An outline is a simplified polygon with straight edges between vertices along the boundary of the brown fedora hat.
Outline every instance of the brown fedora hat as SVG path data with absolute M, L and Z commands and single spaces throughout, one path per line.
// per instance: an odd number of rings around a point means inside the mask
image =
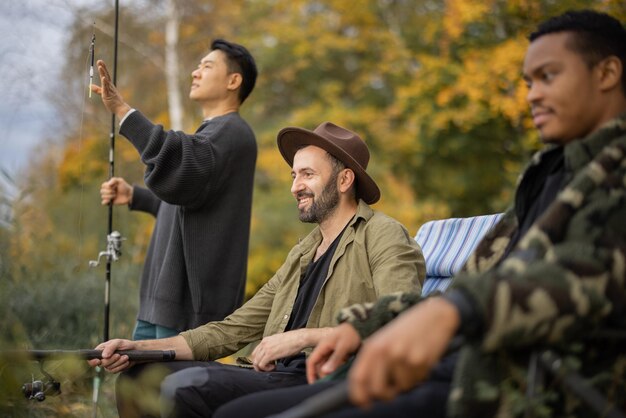
M 355 133 L 330 122 L 323 122 L 313 131 L 295 127 L 287 127 L 280 130 L 277 136 L 278 147 L 283 157 L 289 165 L 293 167 L 293 160 L 296 152 L 304 146 L 313 145 L 323 149 L 339 160 L 354 172 L 356 177 L 356 195 L 367 203 L 372 204 L 378 201 L 380 197 L 380 190 L 372 178 L 367 174 L 366 170 L 370 156 L 368 148 L 364 141 Z

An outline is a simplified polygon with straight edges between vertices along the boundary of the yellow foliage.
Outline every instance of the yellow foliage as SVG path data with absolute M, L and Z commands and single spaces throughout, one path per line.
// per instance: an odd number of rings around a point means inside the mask
M 137 151 L 129 141 L 123 140 L 116 144 L 116 159 L 120 159 L 126 162 L 137 162 L 138 157 L 137 156 Z
M 533 0 L 452 0 L 429 2 L 362 0 L 294 0 L 288 1 L 200 0 L 184 5 L 195 12 L 186 14 L 180 31 L 181 79 L 179 88 L 188 92 L 190 72 L 215 36 L 245 44 L 255 56 L 260 72 L 255 90 L 242 109 L 259 142 L 248 271 L 248 297 L 278 269 L 289 250 L 312 226 L 299 224 L 289 188 L 289 169 L 276 148 L 276 132 L 287 125 L 313 129 L 323 121 L 331 121 L 359 132 L 372 151 L 369 170 L 382 189 L 382 199 L 374 207 L 400 220 L 413 235 L 422 223 L 431 219 L 469 215 L 471 211 L 490 212 L 511 201 L 514 180 L 529 152 L 542 146 L 527 115 L 526 90 L 519 73 L 527 44 L 526 36 L 539 20 L 581 2 Z M 60 258 L 55 252 L 76 252 L 72 240 L 87 230 L 82 252 L 97 253 L 101 241 L 94 238 L 97 224 L 107 211 L 99 206 L 98 187 L 108 174 L 108 134 L 97 134 L 92 127 L 84 127 L 82 140 L 77 137 L 78 126 L 68 126 L 59 157 L 32 166 L 34 192 L 18 207 L 17 232 L 11 235 L 10 253 L 17 266 L 35 266 L 43 272 Z M 125 98 L 151 119 L 169 127 L 163 72 L 135 51 L 124 47 L 120 55 L 124 75 L 119 87 Z M 153 225 L 150 217 L 132 214 L 127 224 L 125 251 L 133 265 L 141 265 Z M 144 169 L 133 146 L 121 137 L 116 146 L 116 174 L 137 183 Z M 134 25 L 130 36 L 150 46 L 149 53 L 160 54 L 164 40 L 162 29 L 146 16 L 128 16 Z M 589 0 L 589 7 L 610 11 L 624 21 L 626 14 L 621 0 Z M 187 123 L 197 118 L 197 106 L 186 102 Z M 100 118 L 108 131 L 109 117 Z M 86 227 L 76 226 L 83 216 Z M 80 205 L 90 208 L 80 214 Z
M 287 163 L 283 158 L 277 147 L 270 148 L 265 148 L 260 150 L 257 159 L 257 171 L 262 171 L 267 174 L 271 178 L 286 180 L 290 180 L 290 169 Z
M 403 224 L 413 237 L 421 225 L 428 220 L 437 219 L 442 219 L 448 217 L 450 213 L 449 209 L 445 204 L 440 202 L 436 204 L 427 200 L 422 202 L 417 198 L 410 185 L 399 177 L 388 172 L 383 177 L 377 180 L 379 185 L 383 191 L 381 195 L 381 200 L 374 207 L 375 209 L 383 212 L 393 217 Z
M 463 33 L 467 24 L 482 20 L 486 14 L 490 12 L 493 2 L 488 0 L 481 1 L 469 0 L 445 0 L 445 14 L 443 24 L 445 31 L 452 41 L 459 38 Z
M 525 90 L 520 76 L 521 66 L 526 48 L 526 42 L 521 39 L 510 39 L 492 48 L 468 51 L 464 56 L 456 83 L 443 89 L 437 97 L 437 104 L 442 107 L 448 105 L 455 99 L 462 98 L 466 99 L 471 103 L 486 104 L 490 113 L 501 113 L 513 120 L 517 120 L 527 107 L 523 94 Z M 477 115 L 462 115 L 461 122 L 466 122 L 473 119 Z
M 107 149 L 102 138 L 78 138 L 77 140 L 69 141 L 66 147 L 58 169 L 59 177 L 59 187 L 64 190 L 80 184 L 88 179 L 103 177 L 107 170 L 108 160 L 103 159 L 102 150 Z

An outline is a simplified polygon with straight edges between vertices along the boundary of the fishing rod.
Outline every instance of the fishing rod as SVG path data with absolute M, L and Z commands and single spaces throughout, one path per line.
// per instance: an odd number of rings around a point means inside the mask
M 97 267 L 100 263 L 102 257 L 106 258 L 105 281 L 105 297 L 104 314 L 103 341 L 109 341 L 110 296 L 111 268 L 112 261 L 117 261 L 121 254 L 121 244 L 123 240 L 121 234 L 117 231 L 113 231 L 113 202 L 109 202 L 108 211 L 107 240 L 106 250 L 100 252 L 97 259 L 89 262 L 89 267 Z M 116 120 L 115 114 L 111 113 L 111 127 L 109 137 L 110 141 L 109 148 L 109 180 L 113 178 L 115 174 L 115 162 L 114 158 L 115 144 Z M 115 7 L 114 53 L 113 68 L 113 84 L 116 85 L 118 46 L 119 14 L 119 0 L 115 0 Z M 95 51 L 95 47 L 92 42 L 91 55 L 91 61 L 90 78 L 92 77 Z M 95 32 L 92 41 L 95 42 Z
M 53 396 L 61 393 L 61 386 L 60 382 L 44 369 L 43 365 L 45 360 L 62 360 L 72 358 L 76 358 L 85 360 L 102 359 L 102 350 L 88 349 L 80 349 L 76 350 L 10 350 L 0 352 L 0 358 L 8 360 L 26 359 L 39 362 L 40 371 L 45 377 L 35 380 L 34 378 L 29 382 L 24 383 L 21 388 L 22 392 L 27 399 L 41 402 L 45 400 L 47 396 Z M 129 360 L 136 363 L 147 362 L 163 362 L 175 360 L 176 355 L 174 350 L 119 350 L 114 353 L 128 356 Z
M 101 256 L 106 258 L 105 279 L 104 313 L 103 326 L 103 341 L 109 341 L 110 303 L 111 265 L 113 261 L 117 261 L 121 253 L 121 244 L 123 239 L 121 235 L 118 231 L 113 231 L 113 202 L 111 201 L 108 208 L 107 241 L 107 245 L 106 250 L 99 253 L 97 260 L 88 262 L 90 267 L 95 267 L 99 265 Z M 111 114 L 111 127 L 109 137 L 109 180 L 113 178 L 115 173 L 115 162 L 114 158 L 115 144 L 116 118 L 114 113 Z M 115 0 L 114 48 L 113 67 L 113 84 L 116 85 L 117 77 L 118 45 L 119 21 L 119 0 Z M 93 418 L 97 418 L 97 409 L 100 385 L 102 377 L 102 369 L 97 366 L 94 378 L 92 403 L 93 401 Z M 94 32 L 92 50 L 90 76 L 92 79 L 95 51 L 95 30 Z M 91 92 L 91 85 L 89 89 Z
M 5 357 L 10 359 L 21 358 L 26 358 L 31 360 L 40 361 L 52 359 L 59 360 L 73 357 L 85 360 L 102 359 L 102 354 L 103 350 L 89 349 L 78 349 L 76 350 L 24 350 L 6 351 L 0 352 L 0 357 Z M 115 352 L 116 354 L 127 355 L 132 362 L 148 362 L 171 361 L 176 359 L 175 350 L 120 350 Z

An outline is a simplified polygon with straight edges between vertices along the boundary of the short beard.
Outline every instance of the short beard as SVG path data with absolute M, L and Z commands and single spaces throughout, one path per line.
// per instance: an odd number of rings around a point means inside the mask
M 339 201 L 339 194 L 337 186 L 337 181 L 339 172 L 336 172 L 328 181 L 319 197 L 313 200 L 313 202 L 308 210 L 301 210 L 299 216 L 300 221 L 307 223 L 315 223 L 319 224 L 330 217 L 336 211 Z M 306 195 L 313 197 L 310 193 Z

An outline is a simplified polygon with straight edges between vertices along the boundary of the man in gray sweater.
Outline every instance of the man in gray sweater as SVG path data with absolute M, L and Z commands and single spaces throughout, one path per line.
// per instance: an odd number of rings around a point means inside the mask
M 133 339 L 164 338 L 211 321 L 223 319 L 242 304 L 245 287 L 254 172 L 258 146 L 253 132 L 237 111 L 254 87 L 258 71 L 253 58 L 243 46 L 221 40 L 214 40 L 209 53 L 192 73 L 192 82 L 189 97 L 201 106 L 205 120 L 194 134 L 166 130 L 160 125 L 156 125 L 126 103 L 113 85 L 104 62 L 97 62 L 101 86 L 92 85 L 91 90 L 101 95 L 105 107 L 120 119 L 120 133 L 134 145 L 146 167 L 144 177 L 147 188 L 131 186 L 121 178 L 113 178 L 101 185 L 102 204 L 128 204 L 130 209 L 152 213 L 157 219 L 146 258 L 140 287 L 140 306 Z

